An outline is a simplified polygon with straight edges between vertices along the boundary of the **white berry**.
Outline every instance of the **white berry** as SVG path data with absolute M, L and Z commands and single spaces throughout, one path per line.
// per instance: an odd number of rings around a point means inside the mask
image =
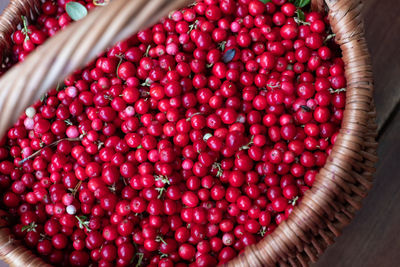
M 210 133 L 206 133 L 203 137 L 203 140 L 206 141 L 211 137 L 214 136 Z
M 76 209 L 74 205 L 69 205 L 68 207 L 67 205 L 66 211 L 68 214 L 73 215 L 76 213 Z
M 26 116 L 29 118 L 33 118 L 36 113 L 36 112 L 35 108 L 32 107 L 28 107 L 25 111 Z

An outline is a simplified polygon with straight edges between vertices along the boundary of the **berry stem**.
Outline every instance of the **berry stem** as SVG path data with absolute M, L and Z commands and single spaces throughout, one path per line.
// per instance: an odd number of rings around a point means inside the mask
M 239 148 L 239 150 L 246 150 L 250 149 L 250 147 L 254 142 L 254 135 L 252 135 L 250 141 L 245 145 Z
M 74 198 L 75 198 L 75 196 L 82 183 L 81 179 L 73 189 L 71 188 L 69 188 L 69 190 Z
M 334 33 L 327 35 L 327 36 L 324 41 L 325 44 L 327 42 L 336 36 L 336 34 L 332 34 Z
M 214 169 L 217 169 L 218 171 L 217 170 L 217 175 L 215 176 L 219 177 L 222 176 L 223 172 L 222 168 L 220 163 L 216 162 L 212 165 L 213 170 Z
M 156 198 L 161 199 L 163 197 L 163 193 L 167 190 L 163 187 L 159 188 L 156 188 L 156 189 L 159 193 L 158 197 Z
M 154 176 L 156 181 L 161 181 L 165 184 L 171 185 L 170 184 L 170 182 L 167 176 L 161 175 L 156 175 Z
M 82 230 L 84 227 L 87 231 L 88 232 L 92 231 L 91 230 L 88 225 L 89 225 L 89 221 L 88 221 L 86 216 L 75 216 L 75 217 L 78 221 L 79 222 L 79 226 Z
M 56 145 L 62 141 L 64 141 L 64 140 L 73 142 L 74 141 L 81 141 L 83 136 L 81 135 L 80 137 L 76 138 L 66 138 L 58 140 L 50 144 L 35 152 L 26 158 L 18 162 L 19 166 L 20 165 L 29 160 L 40 154 L 43 149 L 47 147 L 55 146 Z
M 120 78 L 118 73 L 119 69 L 119 68 L 122 63 L 124 59 L 124 55 L 123 54 L 119 54 L 115 56 L 118 58 L 119 58 L 119 62 L 116 69 L 116 75 L 119 80 Z
M 135 267 L 139 267 L 143 264 L 142 263 L 144 255 L 143 253 L 136 253 L 136 256 L 138 256 L 138 260 L 135 266 Z
M 31 32 L 28 28 L 28 22 L 26 17 L 25 16 L 21 16 L 23 23 L 23 29 L 21 30 L 22 32 L 25 36 L 25 41 L 29 40 L 30 39 L 29 35 Z
M 299 199 L 299 197 L 297 196 L 295 197 L 290 201 L 289 201 L 293 207 L 294 206 L 295 206 L 297 202 Z
M 165 245 L 167 245 L 166 241 L 160 236 L 157 236 L 156 240 L 157 242 L 161 242 Z
M 146 51 L 144 55 L 144 57 L 148 57 L 149 56 L 149 52 L 151 48 L 151 45 L 148 45 Z
M 329 91 L 331 94 L 343 92 L 346 92 L 346 88 L 344 88 L 336 89 L 336 90 L 332 88 L 330 88 Z
M 258 233 L 259 235 L 260 233 L 261 237 L 265 237 L 264 236 L 266 233 L 266 226 L 265 226 L 261 227 L 261 228 Z

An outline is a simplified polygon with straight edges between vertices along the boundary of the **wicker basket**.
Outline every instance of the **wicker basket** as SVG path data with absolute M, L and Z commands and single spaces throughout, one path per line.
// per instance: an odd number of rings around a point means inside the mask
M 306 266 L 311 262 L 315 262 L 324 250 L 334 242 L 335 237 L 339 236 L 343 227 L 350 223 L 356 211 L 360 209 L 362 200 L 372 186 L 372 176 L 375 170 L 374 165 L 377 160 L 376 153 L 377 144 L 375 140 L 376 133 L 375 112 L 372 96 L 373 87 L 371 62 L 364 36 L 360 0 L 312 0 L 312 8 L 316 10 L 328 9 L 329 20 L 337 42 L 342 50 L 347 81 L 346 104 L 342 127 L 326 164 L 320 171 L 312 188 L 306 192 L 302 201 L 294 210 L 287 221 L 280 224 L 274 232 L 255 245 L 247 247 L 245 251 L 226 265 L 233 266 Z M 189 3 L 189 0 L 113 0 L 107 7 L 95 10 L 82 20 L 73 24 L 49 40 L 32 54 L 21 64 L 15 66 L 4 74 L 0 81 L 0 135 L 16 121 L 25 107 L 31 104 L 66 75 L 85 65 L 112 44 L 155 22 L 170 11 Z M 0 58 L 6 59 L 11 47 L 10 35 L 21 23 L 21 14 L 31 19 L 36 16 L 40 0 L 13 0 L 0 18 Z M 38 257 L 13 238 L 7 222 L 7 215 L 4 211 L 0 213 L 0 258 L 13 266 L 48 266 Z

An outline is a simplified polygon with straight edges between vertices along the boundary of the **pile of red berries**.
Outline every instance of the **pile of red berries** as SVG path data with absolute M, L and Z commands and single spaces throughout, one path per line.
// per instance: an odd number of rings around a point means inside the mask
M 2 192 L 2 206 L 15 222 L 13 233 L 48 262 L 57 265 L 87 266 L 91 263 L 100 266 L 212 266 L 229 261 L 247 246 L 256 243 L 287 218 L 306 190 L 311 187 L 319 170 L 325 163 L 339 130 L 345 104 L 345 88 L 344 65 L 329 32 L 329 26 L 324 15 L 314 12 L 305 12 L 286 0 L 273 0 L 267 3 L 259 0 L 204 0 L 171 15 L 152 27 L 118 43 L 90 65 L 68 77 L 33 106 L 29 107 L 0 143 L 0 188 Z M 27 39 L 38 45 L 59 28 L 68 24 L 63 12 L 63 4 L 46 1 L 36 26 L 26 25 L 27 30 L 14 32 L 15 53 L 21 61 L 34 46 L 26 45 Z

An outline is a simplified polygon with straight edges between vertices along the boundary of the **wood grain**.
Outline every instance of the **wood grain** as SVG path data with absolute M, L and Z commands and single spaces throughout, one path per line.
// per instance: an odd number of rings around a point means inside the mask
M 399 110 L 400 92 L 400 34 L 400 16 L 400 7 L 397 0 L 388 0 L 383 3 L 377 0 L 364 0 L 364 10 L 367 40 L 372 55 L 375 81 L 375 99 L 378 115 L 377 121 L 380 129 L 384 130 L 381 135 L 378 153 L 379 159 L 374 187 L 364 202 L 364 206 L 351 224 L 344 230 L 343 234 L 332 247 L 330 247 L 314 267 L 325 267 L 346 266 L 359 267 L 380 266 L 384 267 L 399 266 L 400 262 L 400 239 L 397 235 L 400 231 L 400 214 L 398 206 L 400 199 L 400 168 L 399 162 L 400 138 L 398 134 L 400 130 L 400 114 Z M 381 128 L 385 123 L 388 127 Z M 390 115 L 397 112 L 395 116 Z
M 364 7 L 363 11 L 365 18 L 366 38 L 372 55 L 374 75 L 375 85 L 375 101 L 378 115 L 377 120 L 379 128 L 383 128 L 382 127 L 400 100 L 400 68 L 400 7 L 398 0 L 387 0 L 384 2 L 377 0 L 364 0 Z
M 400 166 L 399 162 L 400 140 L 399 134 L 400 128 L 400 113 L 398 113 L 391 124 L 382 136 L 380 146 L 378 150 L 379 160 L 374 186 L 369 195 L 364 201 L 364 206 L 356 216 L 353 222 L 347 227 L 334 245 L 330 247 L 314 267 L 333 267 L 337 266 L 368 267 L 379 266 L 384 267 L 399 266 L 400 262 L 400 240 L 399 236 L 400 228 L 400 214 L 399 210 L 400 196 Z

